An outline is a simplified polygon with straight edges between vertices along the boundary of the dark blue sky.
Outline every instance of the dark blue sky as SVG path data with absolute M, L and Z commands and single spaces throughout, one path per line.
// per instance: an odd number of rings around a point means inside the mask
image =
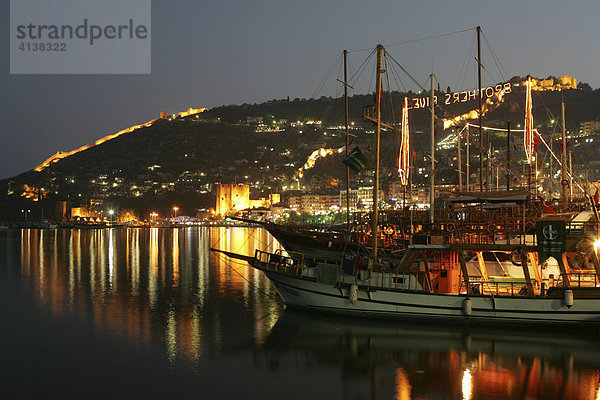
M 58 150 L 68 151 L 129 126 L 156 118 L 161 110 L 176 112 L 192 107 L 211 107 L 225 104 L 254 103 L 276 98 L 311 97 L 343 49 L 357 50 L 471 28 L 479 25 L 509 77 L 529 74 L 542 77 L 567 74 L 596 88 L 600 87 L 600 27 L 598 23 L 600 4 L 597 0 L 573 1 L 534 0 L 474 1 L 293 1 L 231 1 L 153 0 L 152 5 L 152 74 L 146 75 L 9 75 L 8 28 L 1 49 L 2 127 L 0 153 L 0 178 L 12 176 L 36 166 Z M 467 54 L 476 33 L 471 31 L 443 38 L 389 47 L 389 52 L 422 83 L 432 71 L 438 76 L 443 88 L 466 89 L 475 86 L 474 62 Z M 489 71 L 485 83 L 492 84 L 503 79 L 485 48 L 484 59 Z M 336 95 L 340 85 L 335 83 L 337 71 L 319 95 Z M 9 26 L 9 0 L 2 0 L 2 26 Z M 351 52 L 351 64 L 356 68 L 369 52 Z M 465 58 L 471 63 L 465 80 L 459 75 Z M 406 77 L 401 77 L 407 89 L 417 89 Z M 369 91 L 369 78 L 356 90 Z

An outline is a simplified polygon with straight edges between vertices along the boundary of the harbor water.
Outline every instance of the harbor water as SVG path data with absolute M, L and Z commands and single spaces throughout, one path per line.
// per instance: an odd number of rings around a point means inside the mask
M 175 398 L 232 399 L 246 398 L 283 399 L 600 399 L 600 336 L 598 331 L 577 331 L 548 328 L 517 329 L 474 326 L 448 326 L 438 323 L 410 323 L 344 318 L 285 308 L 265 275 L 243 263 L 209 251 L 210 247 L 250 255 L 257 249 L 272 251 L 280 245 L 262 228 L 228 227 L 192 227 L 188 228 L 133 228 L 25 230 L 0 230 L 0 308 L 3 317 L 0 341 L 0 380 L 5 398 L 140 398 L 144 396 Z

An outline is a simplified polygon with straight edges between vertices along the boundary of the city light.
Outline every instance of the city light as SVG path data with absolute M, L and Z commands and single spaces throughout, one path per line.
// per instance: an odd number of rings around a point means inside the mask
M 472 376 L 470 371 L 468 368 L 464 371 L 462 381 L 462 388 L 463 400 L 470 400 L 472 396 L 472 391 L 473 387 Z

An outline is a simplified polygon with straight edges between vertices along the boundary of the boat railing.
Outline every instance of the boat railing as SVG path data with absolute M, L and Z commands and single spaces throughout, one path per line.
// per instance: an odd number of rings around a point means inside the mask
M 500 296 L 527 296 L 528 294 L 527 285 L 525 280 L 501 281 L 490 280 L 486 281 L 482 280 L 477 280 L 475 281 L 471 281 L 471 290 L 473 294 Z M 459 292 L 465 294 L 467 293 L 466 287 L 464 286 L 464 282 L 461 282 L 461 286 Z M 532 280 L 532 283 L 536 284 L 535 280 Z
M 473 280 L 470 282 L 473 293 L 476 294 L 502 296 L 528 296 L 527 284 L 524 279 L 503 280 L 497 280 L 491 279 L 489 280 Z M 579 272 L 572 272 L 568 273 L 571 288 L 589 288 L 600 287 L 600 281 L 595 271 L 583 271 Z M 531 278 L 532 285 L 534 289 L 535 295 L 543 295 L 549 289 L 553 287 L 562 286 L 562 282 L 552 277 L 550 278 L 543 278 L 541 282 Z M 466 293 L 466 289 L 463 282 L 461 282 L 460 293 Z
M 255 257 L 259 268 L 266 270 L 287 274 L 310 279 L 319 279 L 319 267 L 324 265 L 335 266 L 337 273 L 336 284 L 347 285 L 357 283 L 366 287 L 370 290 L 383 289 L 390 289 L 416 291 L 423 291 L 423 283 L 425 279 L 425 273 L 420 271 L 410 272 L 395 270 L 390 266 L 385 267 L 380 264 L 370 269 L 358 262 L 352 274 L 344 273 L 340 260 L 331 258 L 314 256 L 303 253 L 278 250 L 274 253 L 256 250 Z
M 568 273 L 569 278 L 571 287 L 600 287 L 600 282 L 597 275 L 593 269 L 589 271 L 573 272 Z
M 278 249 L 273 253 L 260 250 L 256 250 L 255 257 L 260 267 L 264 269 L 291 274 L 299 276 L 309 276 L 308 271 L 315 269 L 319 263 L 323 264 L 334 265 L 341 269 L 340 261 L 338 260 L 326 257 L 318 257 L 314 255 L 310 255 L 303 253 L 287 251 Z
M 572 221 L 566 224 L 566 229 L 567 233 L 571 235 L 593 233 L 597 232 L 597 226 L 596 221 L 593 220 L 589 221 Z

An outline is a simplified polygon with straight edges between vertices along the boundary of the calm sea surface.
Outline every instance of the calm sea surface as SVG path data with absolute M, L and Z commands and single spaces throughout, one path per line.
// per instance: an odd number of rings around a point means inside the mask
M 596 332 L 555 332 L 551 329 L 522 330 L 452 327 L 339 318 L 284 309 L 273 287 L 263 275 L 242 263 L 209 253 L 211 247 L 252 255 L 255 248 L 273 250 L 280 245 L 262 229 L 240 228 L 153 229 L 51 230 L 0 230 L 0 307 L 2 322 L 0 333 L 0 380 L 3 398 L 151 398 L 255 399 L 600 399 L 600 335 Z

